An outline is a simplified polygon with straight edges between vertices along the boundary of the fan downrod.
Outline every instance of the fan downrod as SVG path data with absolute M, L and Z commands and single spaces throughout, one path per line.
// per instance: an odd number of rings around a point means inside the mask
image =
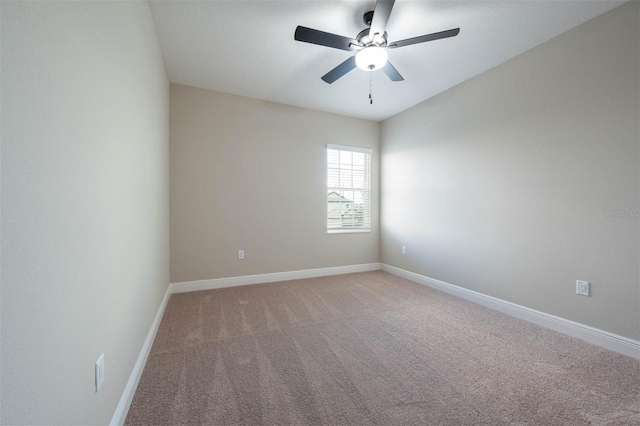
M 372 20 L 374 12 L 375 11 L 367 11 L 363 16 L 363 20 L 365 24 L 368 27 L 372 26 L 371 25 Z

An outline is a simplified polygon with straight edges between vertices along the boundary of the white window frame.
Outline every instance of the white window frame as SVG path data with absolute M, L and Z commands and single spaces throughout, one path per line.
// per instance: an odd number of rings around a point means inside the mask
M 360 191 L 363 201 L 357 204 L 356 200 L 348 200 L 351 205 L 362 205 L 363 212 L 362 225 L 353 225 L 354 217 L 351 218 L 351 224 L 346 224 L 341 213 L 340 218 L 340 223 L 338 223 L 335 212 L 332 214 L 330 207 L 327 207 L 326 224 L 328 234 L 349 233 L 361 233 L 371 232 L 371 228 L 372 192 L 371 188 L 372 172 L 371 159 L 373 150 L 369 148 L 356 147 L 343 145 L 327 144 L 326 173 L 327 171 L 327 197 L 330 193 L 335 192 L 342 196 L 345 192 L 353 194 Z M 351 183 L 353 186 L 353 173 L 359 172 L 353 168 L 353 164 L 349 167 L 341 167 L 340 162 L 337 166 L 330 167 L 329 160 L 329 150 L 333 150 L 365 154 L 363 185 L 355 187 L 342 185 L 339 178 L 336 186 L 330 186 L 329 177 L 331 173 L 338 173 L 339 177 L 341 171 L 352 174 Z M 328 200 L 326 205 L 330 206 Z

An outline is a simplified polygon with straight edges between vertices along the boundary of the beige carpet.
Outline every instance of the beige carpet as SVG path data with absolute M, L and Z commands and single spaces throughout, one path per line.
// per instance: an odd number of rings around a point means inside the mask
M 127 418 L 127 424 L 291 425 L 296 424 L 371 425 L 636 425 L 640 424 L 640 363 L 635 360 L 473 304 L 383 272 L 372 272 L 178 294 L 170 299 Z

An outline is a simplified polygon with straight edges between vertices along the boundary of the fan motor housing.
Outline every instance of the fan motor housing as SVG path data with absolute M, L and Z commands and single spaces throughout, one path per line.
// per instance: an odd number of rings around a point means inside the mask
M 361 45 L 366 46 L 375 45 L 381 47 L 385 47 L 387 44 L 387 31 L 380 37 L 373 38 L 369 36 L 370 28 L 366 28 L 359 33 L 356 37 L 356 39 Z

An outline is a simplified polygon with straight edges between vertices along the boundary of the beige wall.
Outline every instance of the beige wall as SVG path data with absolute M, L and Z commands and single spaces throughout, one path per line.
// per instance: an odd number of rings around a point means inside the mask
M 639 3 L 630 2 L 382 123 L 381 168 L 381 262 L 634 339 L 640 338 L 639 217 L 639 127 Z M 592 282 L 592 297 L 575 295 L 576 278 Z M 609 211 L 635 210 L 632 215 L 608 216 Z M 401 245 L 406 245 L 409 253 L 401 255 Z
M 378 163 L 379 127 L 378 123 L 308 110 L 190 87 L 171 84 L 171 214 L 171 282 L 177 282 L 377 262 L 379 258 L 378 227 Z M 327 143 L 373 147 L 373 220 L 371 233 L 331 235 L 326 234 L 326 147 Z M 245 249 L 245 260 L 237 260 L 238 249 Z
M 1 2 L 2 93 L 1 234 L 1 424 L 108 424 L 112 417 L 169 282 L 168 159 L 169 87 L 147 2 Z M 94 362 L 104 352 L 106 378 L 99 393 L 94 393 Z

